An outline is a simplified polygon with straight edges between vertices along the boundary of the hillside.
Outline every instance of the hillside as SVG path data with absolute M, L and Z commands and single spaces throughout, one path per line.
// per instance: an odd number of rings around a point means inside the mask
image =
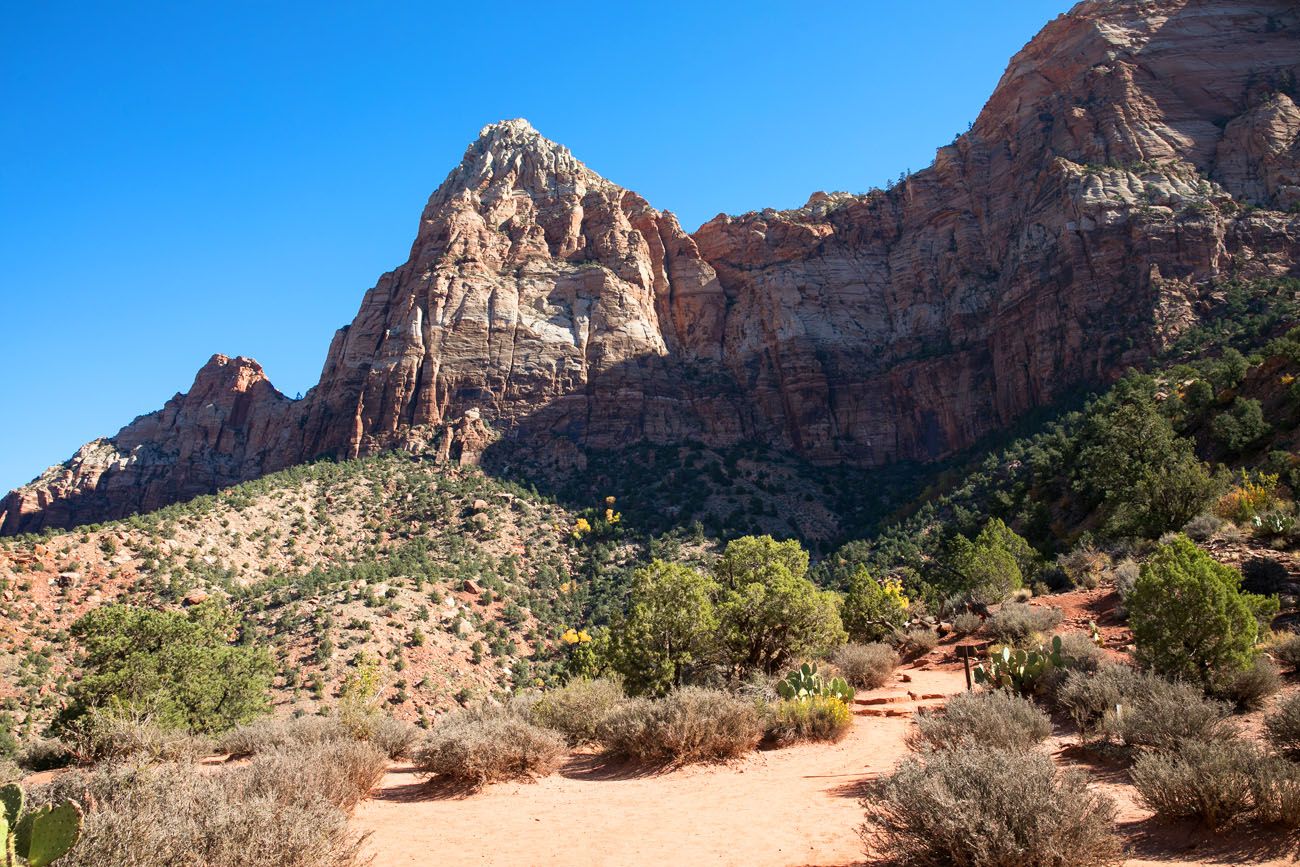
M 30 735 L 39 732 L 63 701 L 78 651 L 67 630 L 81 614 L 112 602 L 184 607 L 214 596 L 227 598 L 242 617 L 240 641 L 272 649 L 277 668 L 275 704 L 280 713 L 311 713 L 333 702 L 342 679 L 362 654 L 381 663 L 387 679 L 384 697 L 394 715 L 415 721 L 450 706 L 553 677 L 549 649 L 563 629 L 590 604 L 586 587 L 575 580 L 593 559 L 591 540 L 574 538 L 576 515 L 518 487 L 496 482 L 472 469 L 450 471 L 407 456 L 389 455 L 336 464 L 325 462 L 297 468 L 138 517 L 70 532 L 12 538 L 0 546 L 0 700 L 14 727 Z M 595 557 L 615 564 L 620 553 L 604 550 Z

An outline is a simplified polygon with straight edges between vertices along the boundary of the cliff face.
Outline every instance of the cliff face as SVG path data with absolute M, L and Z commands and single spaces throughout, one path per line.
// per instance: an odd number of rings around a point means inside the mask
M 217 490 L 277 469 L 277 456 L 285 453 L 285 423 L 295 403 L 275 390 L 256 361 L 216 355 L 199 371 L 190 390 L 169 400 L 161 410 L 136 419 L 111 438 L 100 438 L 85 445 L 66 463 L 50 468 L 30 484 L 11 492 L 0 506 L 0 524 L 6 533 L 19 532 L 118 518 Z
M 730 303 L 725 334 L 726 357 L 767 417 L 777 421 L 789 440 L 814 459 L 880 463 L 900 458 L 930 459 L 959 448 L 1082 382 L 1100 380 L 1144 358 L 1195 315 L 1199 291 L 1209 280 L 1294 272 L 1300 241 L 1300 220 L 1285 211 L 1300 203 L 1300 147 L 1292 98 L 1300 47 L 1297 8 L 1287 3 L 1217 2 L 1089 3 L 1052 22 L 1014 59 L 972 130 L 938 152 L 934 164 L 886 193 L 857 197 L 815 197 L 801 210 L 716 218 L 694 235 L 703 256 L 716 270 Z
M 868 465 L 945 456 L 1084 382 L 1101 381 L 1144 359 L 1195 319 L 1212 281 L 1300 272 L 1300 11 L 1288 0 L 1088 0 L 1051 23 L 1015 57 L 971 131 L 937 152 L 935 163 L 891 189 L 858 196 L 815 194 L 802 209 L 717 217 L 690 237 L 672 217 L 599 176 L 520 120 L 488 126 L 426 206 L 409 260 L 367 292 L 355 321 L 335 336 L 318 386 L 297 403 L 275 393 L 252 361 L 213 358 L 190 391 L 12 494 L 0 505 L 0 530 L 14 532 L 100 519 L 151 508 L 321 455 L 348 456 L 401 447 L 472 461 L 495 435 L 509 436 L 541 460 L 563 467 L 582 463 L 581 448 L 699 439 L 715 445 L 760 438 L 817 462 Z

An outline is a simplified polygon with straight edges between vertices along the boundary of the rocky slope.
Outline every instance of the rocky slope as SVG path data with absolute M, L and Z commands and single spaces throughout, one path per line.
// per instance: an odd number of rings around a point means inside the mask
M 67 681 L 78 675 L 78 644 L 67 631 L 79 617 L 105 604 L 116 603 L 181 608 L 211 597 L 225 598 L 239 615 L 245 636 L 271 652 L 277 667 L 273 696 L 280 713 L 314 713 L 331 704 L 358 653 L 383 663 L 385 705 L 393 714 L 416 721 L 472 696 L 481 699 L 507 686 L 553 678 L 551 648 L 568 623 L 578 593 L 568 582 L 585 567 L 587 546 L 571 534 L 576 515 L 490 478 L 475 468 L 449 469 L 407 456 L 385 455 L 354 461 L 296 467 L 222 492 L 96 528 L 0 541 L 0 710 L 0 728 L 39 732 L 65 702 Z
M 429 200 L 409 260 L 367 292 L 355 321 L 334 337 L 319 385 L 298 403 L 275 393 L 252 361 L 213 358 L 190 391 L 9 495 L 0 508 L 0 531 L 12 533 L 120 516 L 324 455 L 351 457 L 394 447 L 472 463 L 489 447 L 562 469 L 583 466 L 584 450 L 696 440 L 716 447 L 756 439 L 815 463 L 869 466 L 949 455 L 1083 383 L 1102 381 L 1149 356 L 1198 318 L 1210 287 L 1232 279 L 1300 273 L 1300 11 L 1288 0 L 1088 0 L 1051 23 L 1014 58 L 972 130 L 938 151 L 933 165 L 891 188 L 861 195 L 815 194 L 803 208 L 717 218 L 688 236 L 673 217 L 595 174 L 521 120 L 490 125 Z

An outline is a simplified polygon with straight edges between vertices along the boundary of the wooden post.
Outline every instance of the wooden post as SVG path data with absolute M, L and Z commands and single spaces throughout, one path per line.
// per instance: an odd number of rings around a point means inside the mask
M 967 692 L 973 689 L 971 672 L 969 659 L 973 648 L 968 645 L 957 645 L 956 649 L 963 662 Z

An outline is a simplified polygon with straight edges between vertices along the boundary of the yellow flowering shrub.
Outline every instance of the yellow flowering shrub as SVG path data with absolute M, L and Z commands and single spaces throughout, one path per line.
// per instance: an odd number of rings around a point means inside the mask
M 873 579 L 865 569 L 860 569 L 850 580 L 848 591 L 845 596 L 842 614 L 843 625 L 853 640 L 868 642 L 881 640 L 907 624 L 909 617 L 910 603 L 899 580 L 888 577 L 880 581 Z
M 1278 502 L 1276 491 L 1279 475 L 1254 472 L 1248 472 L 1239 484 L 1221 497 L 1216 506 L 1216 513 L 1222 518 L 1245 524 L 1258 515 L 1276 507 Z

